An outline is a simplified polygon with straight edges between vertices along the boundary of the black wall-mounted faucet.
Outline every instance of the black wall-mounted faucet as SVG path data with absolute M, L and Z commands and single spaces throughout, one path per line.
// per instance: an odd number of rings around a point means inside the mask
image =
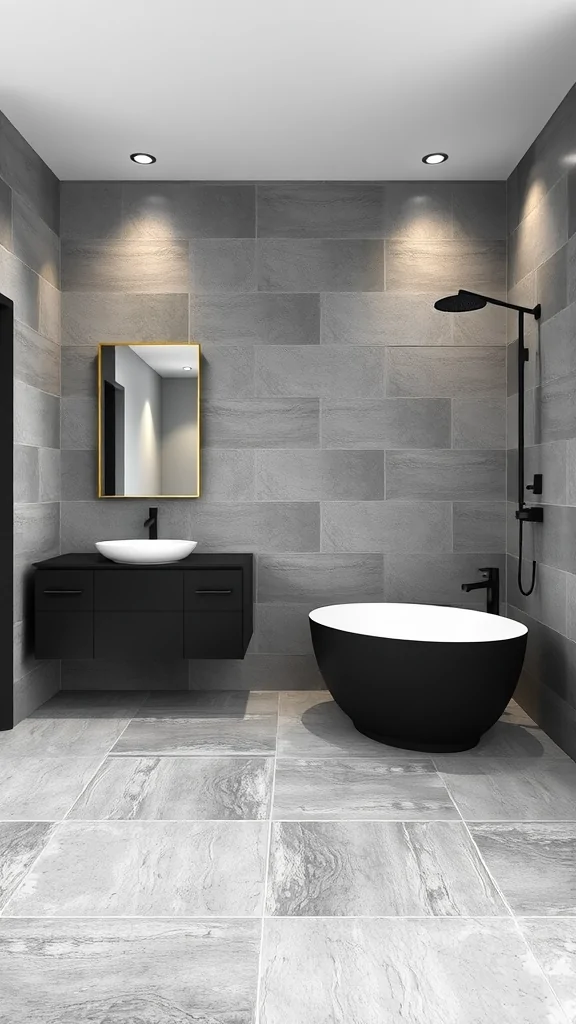
M 499 569 L 496 567 L 480 568 L 484 580 L 472 583 L 462 583 L 461 588 L 464 592 L 468 592 L 480 589 L 486 589 L 487 593 L 487 613 L 499 614 Z
M 149 528 L 149 539 L 158 539 L 158 507 L 149 507 L 149 516 L 143 525 Z

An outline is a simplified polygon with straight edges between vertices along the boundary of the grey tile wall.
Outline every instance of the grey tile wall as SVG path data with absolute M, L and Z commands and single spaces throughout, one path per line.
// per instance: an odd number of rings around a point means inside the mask
M 19 722 L 60 688 L 60 664 L 56 662 L 34 662 L 28 617 L 31 562 L 60 552 L 60 300 L 59 181 L 8 120 L 0 112 L 0 291 L 13 300 L 15 317 L 14 342 L 14 613 L 13 685 L 14 689 L 14 721 Z
M 572 457 L 576 436 L 576 362 L 574 358 L 574 339 L 576 331 L 576 264 L 571 257 L 576 251 L 576 225 L 574 201 L 574 172 L 569 168 L 576 145 L 576 87 L 573 88 L 520 162 L 507 183 L 509 219 L 509 293 L 513 301 L 542 304 L 542 317 L 538 329 L 531 328 L 528 338 L 531 359 L 527 365 L 527 425 L 526 478 L 528 483 L 535 472 L 543 473 L 544 523 L 527 527 L 523 579 L 529 582 L 533 557 L 538 561 L 534 594 L 524 597 L 517 588 L 518 556 L 517 528 L 511 503 L 507 534 L 507 596 L 510 613 L 529 625 L 528 651 L 518 696 L 526 709 L 566 751 L 576 758 L 576 634 L 575 630 L 576 560 L 574 542 L 576 523 L 576 492 Z M 515 317 L 509 324 L 509 354 L 508 501 L 516 502 L 517 445 L 516 418 Z
M 196 537 L 204 550 L 250 550 L 256 554 L 256 629 L 248 655 L 242 662 L 191 661 L 187 685 L 198 688 L 314 688 L 322 685 L 310 650 L 307 613 L 315 604 L 394 598 L 405 587 L 406 598 L 479 606 L 483 596 L 462 594 L 458 585 L 483 565 L 502 558 L 505 546 L 505 429 L 507 320 L 500 309 L 465 318 L 435 312 L 432 301 L 447 290 L 466 285 L 506 294 L 506 192 L 503 183 L 293 183 L 256 186 L 71 182 L 62 186 L 62 550 L 89 550 L 95 540 L 141 533 L 148 506 L 139 501 L 99 502 L 95 499 L 95 415 L 93 363 L 97 343 L 115 340 L 195 340 L 203 345 L 203 482 L 200 500 L 160 503 L 160 535 Z M 63 666 L 64 687 L 184 685 L 178 668 L 69 664 Z M 34 463 L 21 469 L 30 494 L 38 487 Z

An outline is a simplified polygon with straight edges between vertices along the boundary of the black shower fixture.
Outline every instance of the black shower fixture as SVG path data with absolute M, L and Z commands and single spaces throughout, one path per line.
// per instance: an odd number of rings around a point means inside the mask
M 539 506 L 527 506 L 525 502 L 525 490 L 531 490 L 534 495 L 542 494 L 542 475 L 535 474 L 532 484 L 525 485 L 524 395 L 524 382 L 525 364 L 529 357 L 529 351 L 524 344 L 524 317 L 526 313 L 538 320 L 542 314 L 540 304 L 530 308 L 483 295 L 461 288 L 458 293 L 441 298 L 434 303 L 436 309 L 446 312 L 466 312 L 480 309 L 490 304 L 518 311 L 518 475 L 517 479 L 518 497 L 518 508 L 515 514 L 519 522 L 518 585 L 520 592 L 525 596 L 529 596 L 534 589 L 536 574 L 536 561 L 533 559 L 531 581 L 528 590 L 523 589 L 522 578 L 523 527 L 524 522 L 534 522 L 541 523 L 543 519 L 543 508 Z

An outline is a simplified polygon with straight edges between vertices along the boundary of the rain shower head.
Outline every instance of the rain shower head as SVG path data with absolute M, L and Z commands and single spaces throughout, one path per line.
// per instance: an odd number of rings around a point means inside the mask
M 457 294 L 450 295 L 440 299 L 434 303 L 434 307 L 440 311 L 449 312 L 464 312 L 476 310 L 484 308 L 489 300 L 481 295 L 461 289 Z

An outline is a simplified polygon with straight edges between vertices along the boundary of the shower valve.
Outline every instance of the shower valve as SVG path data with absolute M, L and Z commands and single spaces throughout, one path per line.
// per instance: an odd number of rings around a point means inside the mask
M 543 508 L 538 506 L 534 507 L 522 508 L 516 511 L 515 515 L 518 520 L 525 522 L 543 522 Z

